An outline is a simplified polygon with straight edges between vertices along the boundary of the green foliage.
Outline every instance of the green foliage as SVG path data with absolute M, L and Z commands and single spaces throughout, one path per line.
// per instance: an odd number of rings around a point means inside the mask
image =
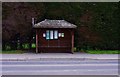
M 36 48 L 36 44 L 34 43 L 32 43 L 32 48 Z
M 25 49 L 30 49 L 29 43 L 24 43 L 23 45 L 22 43 L 22 48 Z M 11 46 L 10 45 L 6 45 L 5 48 L 6 51 L 10 51 L 11 50 Z M 31 47 L 34 48 L 36 48 L 36 44 L 34 43 L 32 43 Z M 17 49 L 20 49 L 20 44 L 18 42 L 17 47 Z
M 29 45 L 30 44 L 26 43 L 22 45 L 24 49 L 29 49 Z
M 116 50 L 87 50 L 87 53 L 94 54 L 120 54 L 120 51 Z
M 39 22 L 45 19 L 63 19 L 67 21 L 76 25 L 77 25 L 77 29 L 75 31 L 75 47 L 76 47 L 75 51 L 83 50 L 98 49 L 119 49 L 120 43 L 119 38 L 120 40 L 120 25 L 119 19 L 120 21 L 120 2 L 97 2 L 99 3 L 93 2 L 72 2 L 74 3 L 69 2 L 65 2 L 59 3 L 55 2 L 47 3 L 48 2 L 40 3 L 42 2 L 37 3 L 35 2 L 31 3 L 27 2 L 29 3 L 3 3 L 2 8 L 3 6 L 2 12 L 3 10 L 3 15 L 2 13 L 3 19 L 3 34 L 4 34 L 2 38 L 5 40 L 9 40 L 14 36 L 17 31 L 18 34 L 19 32 L 22 38 L 22 35 L 27 35 L 31 36 L 32 35 L 31 28 L 32 30 L 31 18 L 34 17 L 36 18 L 37 22 Z M 89 35 L 90 31 L 91 31 L 94 36 L 94 37 L 98 37 L 100 40 L 95 41 L 92 35 L 88 36 L 91 37 L 89 38 L 87 38 L 85 37 Z M 90 29 L 88 31 L 88 29 L 82 32 L 80 32 L 81 26 L 86 26 Z M 28 49 L 29 49 L 29 44 L 23 44 L 23 48 Z M 10 46 L 7 45 L 6 49 L 8 50 L 11 49 Z M 17 22 L 15 23 L 5 23 L 6 20 L 10 22 Z M 35 48 L 35 44 L 32 44 L 32 48 Z M 92 38 L 93 41 L 91 41 L 91 39 L 89 39 Z M 83 33 L 86 32 L 86 34 Z M 89 20 L 87 19 L 90 18 Z M 8 26 L 9 24 L 9 28 Z M 9 39 L 8 37 L 9 35 Z M 9 18 L 10 17 L 12 18 Z
M 10 50 L 12 48 L 8 45 L 4 46 L 6 47 L 6 50 Z

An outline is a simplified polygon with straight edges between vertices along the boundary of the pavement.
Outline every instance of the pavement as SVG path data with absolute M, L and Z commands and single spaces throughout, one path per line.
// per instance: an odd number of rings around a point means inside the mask
M 0 57 L 0 61 L 18 61 L 25 60 L 23 61 L 28 60 L 58 60 L 56 59 L 61 60 L 70 60 L 68 59 L 72 60 L 87 59 L 103 59 L 107 60 L 111 59 L 109 60 L 114 59 L 119 59 L 118 56 L 118 54 L 95 54 L 81 53 L 73 53 L 75 54 L 67 53 L 25 53 L 21 54 L 2 54 L 1 53 L 2 57 Z

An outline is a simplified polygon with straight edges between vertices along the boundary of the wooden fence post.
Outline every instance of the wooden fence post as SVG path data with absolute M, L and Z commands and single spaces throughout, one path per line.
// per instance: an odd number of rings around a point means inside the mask
M 36 53 L 38 53 L 38 31 L 36 29 Z

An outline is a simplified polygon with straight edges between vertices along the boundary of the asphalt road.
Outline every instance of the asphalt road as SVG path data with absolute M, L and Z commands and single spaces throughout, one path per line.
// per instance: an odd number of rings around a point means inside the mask
M 118 75 L 118 60 L 49 60 L 43 61 L 45 60 L 38 61 L 40 60 L 36 61 L 32 61 L 32 60 L 30 61 L 2 61 L 2 74 L 5 75 Z

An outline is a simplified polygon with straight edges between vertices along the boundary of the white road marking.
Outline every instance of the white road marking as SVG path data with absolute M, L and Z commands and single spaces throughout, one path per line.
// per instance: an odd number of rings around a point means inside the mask
M 26 64 L 22 65 L 3 65 L 1 66 L 8 67 L 20 67 L 18 66 L 27 67 L 25 66 L 29 67 L 33 67 L 44 66 L 42 67 L 51 66 L 118 66 L 118 64 L 47 64 L 49 65 L 41 64 L 29 65 L 30 64 Z
M 21 71 L 5 71 L 1 73 L 4 75 L 87 75 L 85 74 L 90 75 L 90 74 L 95 75 L 118 75 L 118 70 L 114 69 L 110 70 L 106 69 L 101 69 L 97 70 L 99 69 L 95 70 L 86 70 L 82 69 L 84 70 L 49 70 L 51 71 L 47 70 L 35 71 L 30 70 L 32 71 L 27 70 L 29 71 L 23 71 L 25 70 Z

